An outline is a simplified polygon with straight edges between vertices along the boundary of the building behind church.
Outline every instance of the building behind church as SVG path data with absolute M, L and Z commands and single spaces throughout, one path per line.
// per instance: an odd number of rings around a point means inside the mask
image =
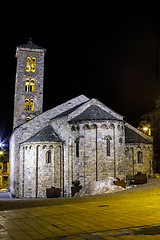
M 31 40 L 27 44 L 21 45 L 17 48 L 16 54 L 17 58 L 17 66 L 15 90 L 14 115 L 14 128 L 10 140 L 10 162 L 9 185 L 11 193 L 20 198 L 27 197 L 46 197 L 46 188 L 54 187 L 59 188 L 61 192 L 61 196 L 71 196 L 71 191 L 72 181 L 79 180 L 82 186 L 93 180 L 102 180 L 108 177 L 113 177 L 121 179 L 131 178 L 138 172 L 146 173 L 148 175 L 152 174 L 152 160 L 153 156 L 152 137 L 148 136 L 124 121 L 124 117 L 111 109 L 95 98 L 90 99 L 83 95 L 78 96 L 56 107 L 45 112 L 42 112 L 43 106 L 43 82 L 45 49 L 36 45 Z
M 8 188 L 9 171 L 9 162 L 8 149 L 5 150 L 5 152 L 3 148 L 0 148 L 0 191 L 5 190 Z
M 140 129 L 145 133 L 149 135 L 153 136 L 153 148 L 154 152 L 153 159 L 153 171 L 158 174 L 160 174 L 160 95 L 159 97 L 156 101 L 155 108 L 150 111 L 142 116 L 141 117 L 141 121 L 139 125 Z

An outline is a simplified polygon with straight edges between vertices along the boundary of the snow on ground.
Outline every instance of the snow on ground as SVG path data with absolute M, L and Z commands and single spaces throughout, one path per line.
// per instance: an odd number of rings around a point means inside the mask
M 75 197 L 79 197 L 88 196 L 104 194 L 109 193 L 117 192 L 125 190 L 125 189 L 119 186 L 116 186 L 113 182 L 117 179 L 111 178 L 113 177 L 108 177 L 107 179 L 100 181 L 95 181 L 89 182 L 86 186 L 82 187 L 82 188 L 75 196 Z

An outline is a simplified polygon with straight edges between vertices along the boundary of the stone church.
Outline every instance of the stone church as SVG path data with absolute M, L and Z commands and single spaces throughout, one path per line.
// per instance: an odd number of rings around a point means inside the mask
M 78 96 L 56 107 L 42 113 L 43 105 L 44 57 L 46 50 L 30 41 L 28 43 L 18 46 L 16 52 L 17 62 L 14 107 L 14 125 L 12 134 L 10 138 L 10 161 L 9 186 L 11 193 L 20 198 L 27 197 L 46 197 L 46 189 L 52 187 L 60 188 L 61 196 L 71 196 L 72 180 L 79 180 L 82 186 L 93 180 L 103 180 L 110 176 L 121 179 L 125 179 L 132 176 L 140 171 L 148 175 L 152 173 L 152 156 L 153 158 L 152 138 L 143 133 L 124 121 L 123 116 L 117 113 L 95 98 L 90 99 L 83 95 Z

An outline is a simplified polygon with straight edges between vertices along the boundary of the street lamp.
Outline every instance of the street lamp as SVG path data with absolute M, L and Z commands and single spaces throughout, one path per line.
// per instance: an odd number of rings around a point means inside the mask
M 4 152 L 3 150 L 0 150 L 0 156 L 3 156 Z

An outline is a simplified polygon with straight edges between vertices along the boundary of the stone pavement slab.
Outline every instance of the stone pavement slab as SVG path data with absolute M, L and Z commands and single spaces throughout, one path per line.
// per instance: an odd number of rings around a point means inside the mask
M 101 240 L 105 239 L 110 240 L 119 239 L 126 240 L 131 239 L 156 240 L 160 239 L 160 185 L 155 185 L 157 186 L 147 189 L 139 189 L 132 191 L 88 198 L 70 199 L 58 199 L 53 205 L 7 210 L 0 211 L 0 239 L 17 240 L 34 240 L 39 239 L 43 240 L 47 239 L 51 240 L 55 239 L 78 240 L 83 240 L 87 239 L 96 240 Z

